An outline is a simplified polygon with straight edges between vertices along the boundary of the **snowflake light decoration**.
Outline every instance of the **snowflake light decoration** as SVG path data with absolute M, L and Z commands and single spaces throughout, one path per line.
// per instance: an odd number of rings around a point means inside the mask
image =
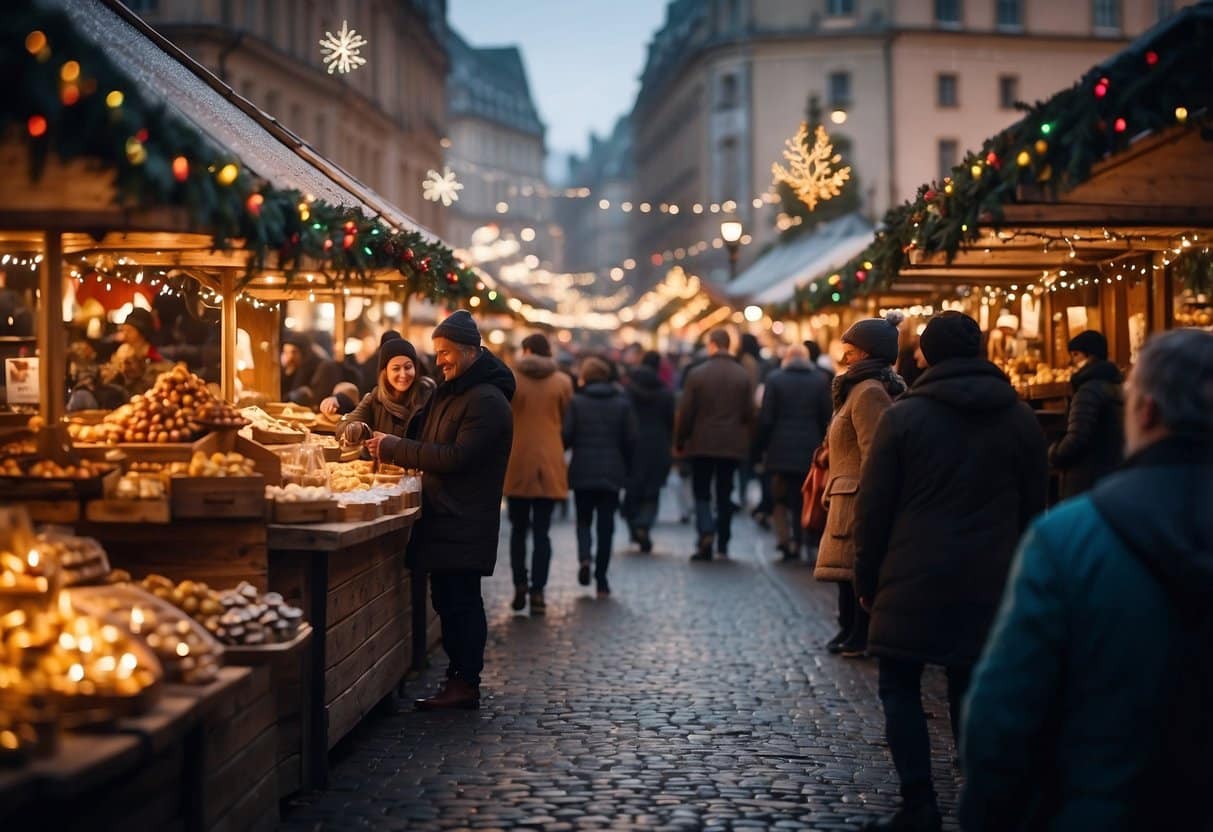
M 347 73 L 365 64 L 366 60 L 360 56 L 360 49 L 369 42 L 354 30 L 348 28 L 348 22 L 343 20 L 341 28 L 335 36 L 332 32 L 326 32 L 326 37 L 318 42 L 322 48 L 322 57 L 329 74 L 336 72 Z
M 784 158 L 789 162 L 789 170 L 777 163 L 772 164 L 773 185 L 785 182 L 810 211 L 814 210 L 819 202 L 828 200 L 840 194 L 842 185 L 850 178 L 851 167 L 834 168 L 841 160 L 841 156 L 835 153 L 824 128 L 819 125 L 815 130 L 813 147 L 809 147 L 808 125 L 802 122 L 795 136 L 785 142 Z
M 448 207 L 459 199 L 459 192 L 464 186 L 457 181 L 455 173 L 448 167 L 444 167 L 441 173 L 435 170 L 429 170 L 426 177 L 423 181 L 423 198 L 435 202 L 441 201 L 444 206 Z

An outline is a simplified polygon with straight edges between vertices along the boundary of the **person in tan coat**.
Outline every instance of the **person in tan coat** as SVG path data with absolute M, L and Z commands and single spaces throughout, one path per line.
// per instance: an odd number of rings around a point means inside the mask
M 896 312 L 885 318 L 864 319 L 851 326 L 843 335 L 845 372 L 836 376 L 833 382 L 834 413 L 826 437 L 829 456 L 829 476 L 824 497 L 828 512 L 826 527 L 821 540 L 814 575 L 817 580 L 835 582 L 839 585 L 839 632 L 826 646 L 831 652 L 857 658 L 866 652 L 868 615 L 858 603 L 853 586 L 855 558 L 855 507 L 862 465 L 870 450 L 877 425 L 894 398 L 905 391 L 906 385 L 892 367 L 898 356 L 898 326 L 903 317 Z
M 568 481 L 562 438 L 563 421 L 573 394 L 571 381 L 552 358 L 550 343 L 545 335 L 536 332 L 522 341 L 522 356 L 513 369 L 516 381 L 516 391 L 511 403 L 514 422 L 514 439 L 504 484 L 511 527 L 510 554 L 515 590 L 512 608 L 519 612 L 526 607 L 529 587 L 530 610 L 534 616 L 545 613 L 544 591 L 548 577 L 552 549 L 549 534 L 552 513 L 556 504 L 567 499 Z M 528 531 L 533 535 L 533 558 L 529 585 L 526 557 Z

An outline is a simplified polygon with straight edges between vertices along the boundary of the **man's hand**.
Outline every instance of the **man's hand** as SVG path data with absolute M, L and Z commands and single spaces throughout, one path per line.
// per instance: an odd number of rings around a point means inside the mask
M 364 444 L 373 459 L 382 461 L 380 456 L 382 441 L 389 436 L 384 433 L 375 431 L 371 439 L 367 440 Z
M 320 413 L 327 416 L 335 415 L 338 411 L 339 404 L 335 396 L 329 396 L 322 400 L 319 407 Z

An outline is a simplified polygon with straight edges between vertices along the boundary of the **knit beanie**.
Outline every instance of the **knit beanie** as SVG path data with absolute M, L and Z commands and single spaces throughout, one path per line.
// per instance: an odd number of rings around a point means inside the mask
M 1106 337 L 1100 332 L 1093 330 L 1085 330 L 1070 340 L 1068 344 L 1068 350 L 1072 352 L 1082 352 L 1090 355 L 1097 359 L 1106 360 L 1108 355 L 1108 346 Z
M 142 336 L 146 340 L 150 341 L 152 335 L 155 330 L 155 323 L 152 314 L 147 310 L 140 307 L 136 307 L 131 310 L 123 321 L 124 325 L 129 325 L 136 329 Z
M 380 348 L 389 341 L 394 340 L 401 340 L 402 337 L 398 331 L 389 329 L 382 334 L 380 338 Z
M 452 313 L 433 330 L 432 338 L 445 338 L 456 343 L 474 346 L 479 346 L 481 342 L 481 337 L 475 321 L 467 310 L 460 309 Z
M 934 317 L 928 322 L 920 338 L 920 345 L 923 355 L 931 366 L 950 359 L 976 358 L 981 355 L 982 334 L 978 323 L 972 318 L 958 311 L 948 310 Z
M 861 349 L 871 357 L 891 364 L 897 360 L 898 352 L 899 325 L 904 318 L 903 314 L 893 310 L 883 318 L 870 318 L 856 322 L 843 334 L 841 340 Z
M 393 357 L 405 356 L 411 359 L 415 367 L 420 371 L 418 357 L 414 346 L 408 341 L 399 336 L 382 344 L 379 350 L 378 371 L 382 372 Z

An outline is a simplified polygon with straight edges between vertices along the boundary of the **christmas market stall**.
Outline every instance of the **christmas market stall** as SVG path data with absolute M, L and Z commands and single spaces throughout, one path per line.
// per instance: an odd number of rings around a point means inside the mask
M 417 655 L 412 585 L 402 554 L 419 507 L 419 475 L 357 461 L 357 447 L 314 441 L 295 424 L 257 423 L 235 405 L 238 371 L 237 330 L 249 330 L 256 373 L 245 382 L 277 397 L 278 302 L 259 291 L 436 298 L 454 305 L 480 295 L 477 280 L 441 241 L 342 172 L 112 0 L 40 1 L 6 13 L 0 21 L 0 65 L 14 82 L 0 106 L 0 162 L 8 198 L 0 209 L 0 254 L 8 282 L 34 312 L 37 348 L 6 361 L 6 410 L 23 428 L 0 437 L 0 762 L 0 815 L 6 828 L 137 825 L 141 828 L 259 828 L 274 824 L 279 798 L 324 777 L 327 750 L 399 684 Z M 178 294 L 187 305 L 211 304 L 218 309 L 220 384 L 208 384 L 183 364 L 167 364 L 125 403 L 104 412 L 65 415 L 69 340 L 63 313 L 87 288 L 109 302 L 121 295 L 131 311 L 146 308 L 147 295 Z

